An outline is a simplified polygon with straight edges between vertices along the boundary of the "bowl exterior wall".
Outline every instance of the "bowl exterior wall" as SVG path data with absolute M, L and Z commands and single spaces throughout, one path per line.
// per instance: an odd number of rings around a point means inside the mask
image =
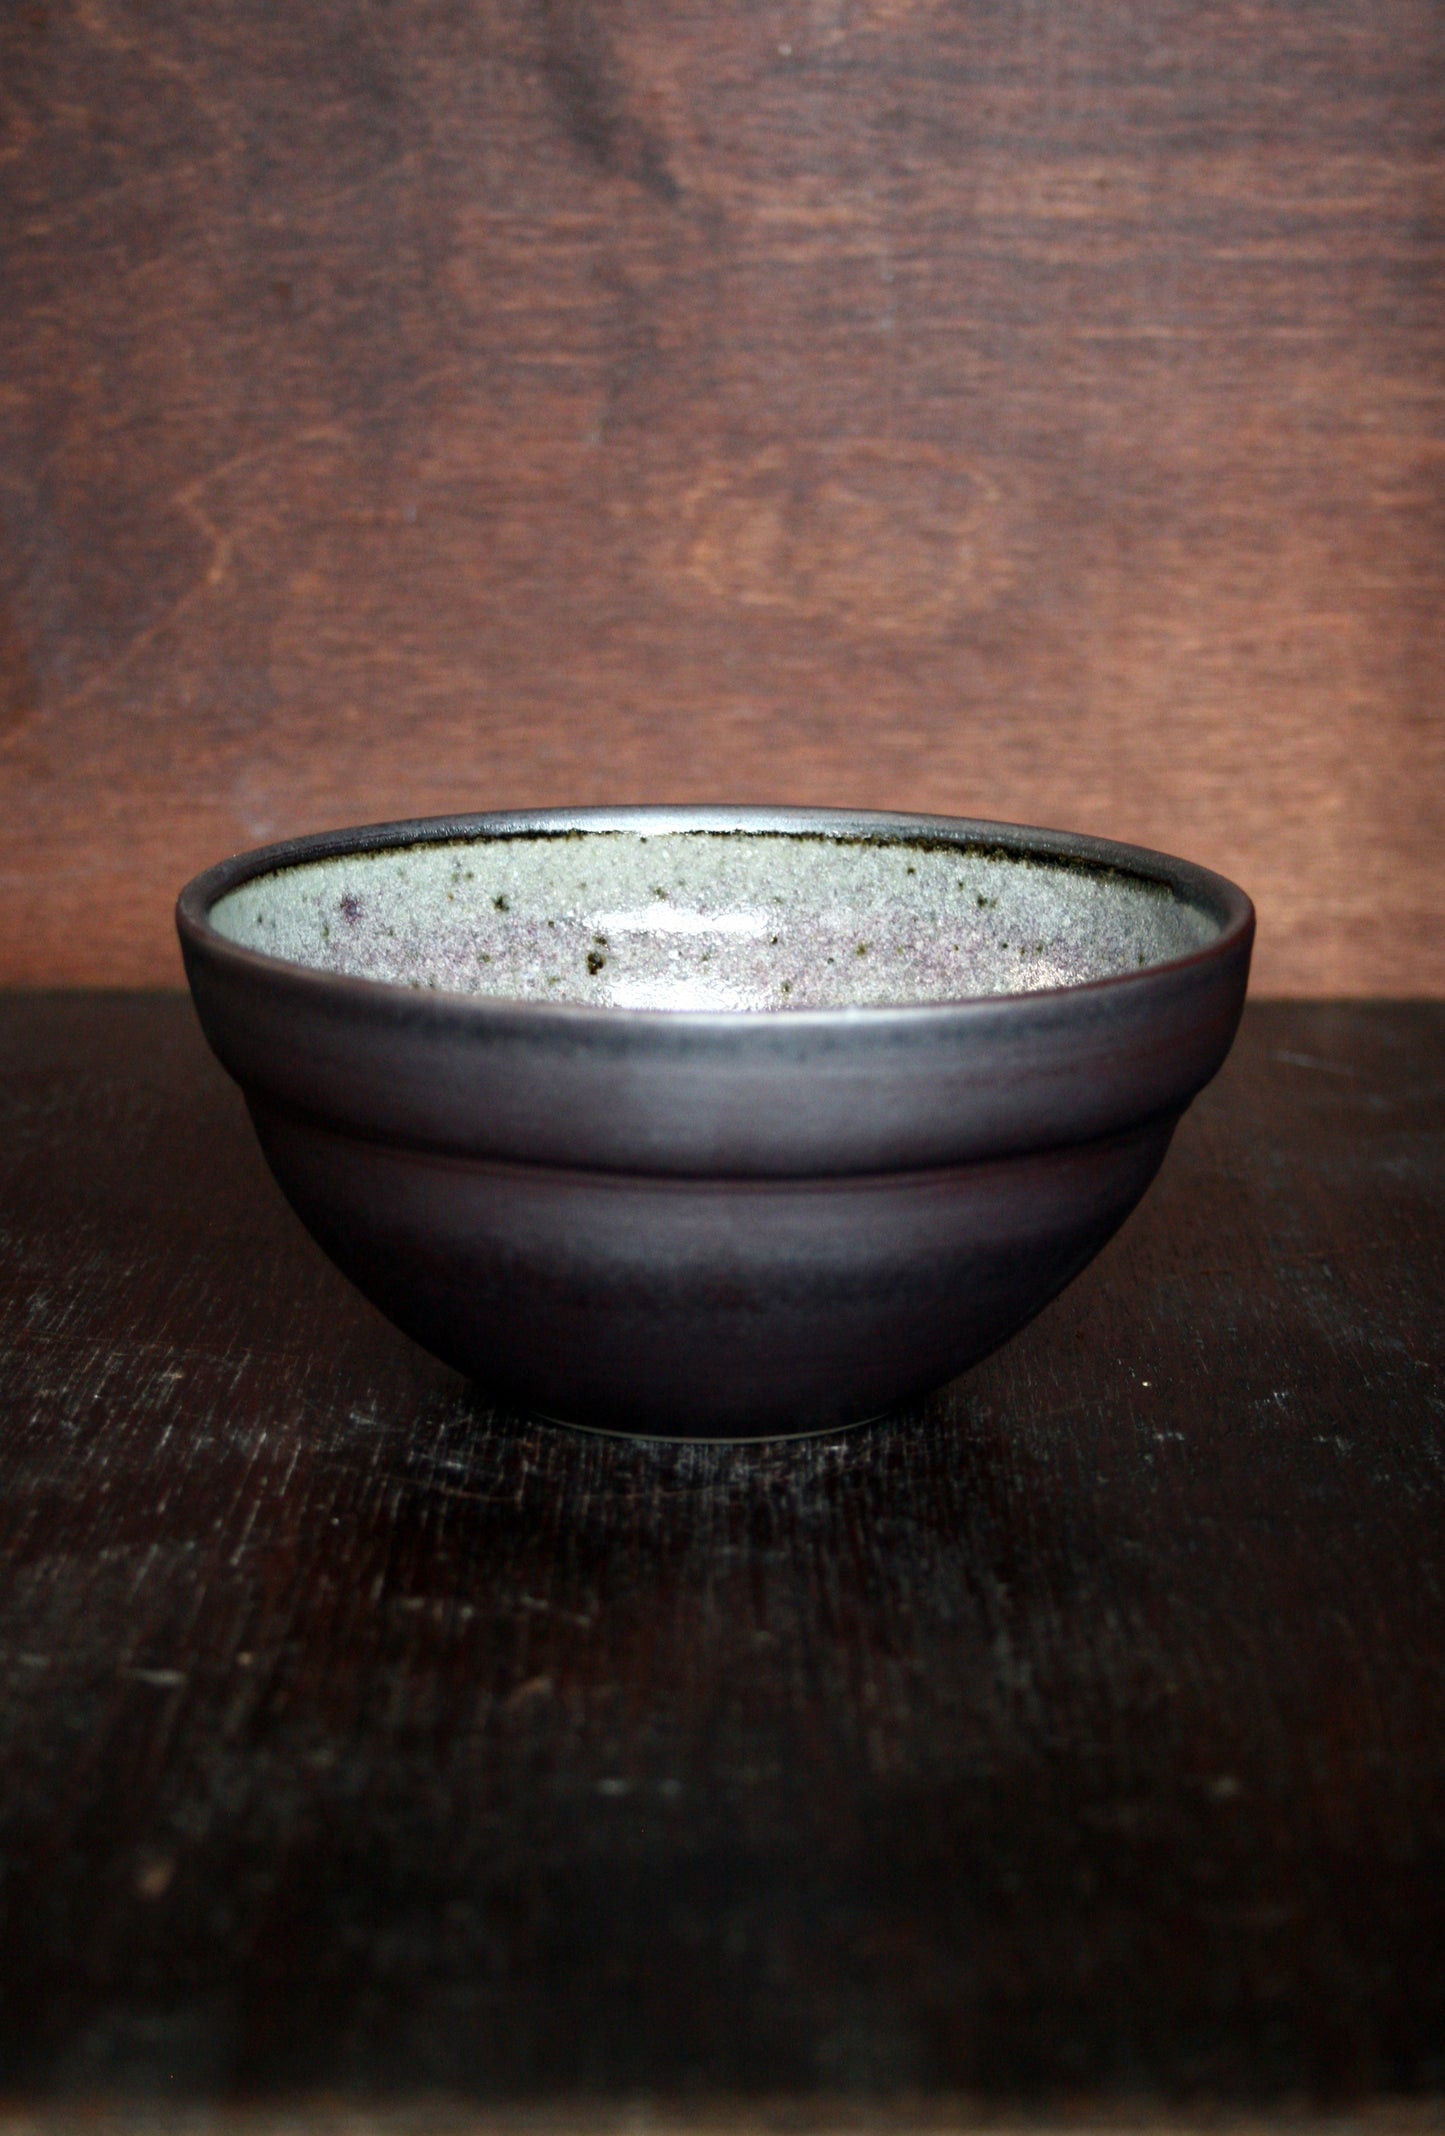
M 800 1176 L 931 1168 L 1103 1136 L 1155 1115 L 1178 1112 L 1219 1068 L 1232 1042 L 1245 992 L 1253 929 L 1250 901 L 1234 886 L 1183 861 L 1086 837 L 991 823 L 846 811 L 702 808 L 553 811 L 384 825 L 302 839 L 220 864 L 183 891 L 177 915 L 189 981 L 209 1042 L 242 1087 L 280 1109 L 303 1112 L 373 1136 L 480 1158 L 695 1177 Z M 257 875 L 323 857 L 457 838 L 694 827 L 977 847 L 1148 878 L 1213 916 L 1221 932 L 1209 947 L 1179 960 L 1064 989 L 900 1007 L 759 1014 L 632 1012 L 418 991 L 288 964 L 224 940 L 207 917 L 216 899 Z
M 1088 1144 L 936 1170 L 795 1180 L 683 1179 L 501 1163 L 396 1146 L 278 1111 L 253 1098 L 252 1113 L 269 1162 L 294 1207 L 341 1269 L 404 1330 L 506 1402 L 594 1428 L 668 1438 L 735 1439 L 832 1428 L 889 1410 L 948 1380 L 1008 1337 L 1065 1285 L 1127 1216 L 1162 1160 L 1174 1122 L 1170 1116 Z
M 244 1089 L 272 1103 L 364 1132 L 475 1157 L 686 1176 L 768 1177 L 936 1167 L 1110 1134 L 1157 1113 L 1178 1113 L 1221 1066 L 1235 1035 L 1248 977 L 1248 935 L 1183 963 L 1081 988 L 912 1009 L 722 1017 L 538 1009 L 342 980 L 185 938 L 188 978 L 211 1046 Z

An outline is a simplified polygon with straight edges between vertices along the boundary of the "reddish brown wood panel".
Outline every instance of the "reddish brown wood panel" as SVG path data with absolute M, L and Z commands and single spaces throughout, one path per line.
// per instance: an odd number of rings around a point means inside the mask
M 1445 19 L 1433 1 L 781 0 L 315 0 L 303 10 L 247 0 L 24 0 L 4 16 L 0 348 L 0 778 L 0 978 L 151 981 L 175 976 L 168 906 L 181 879 L 223 851 L 323 823 L 501 804 L 680 797 L 874 803 L 1059 823 L 1161 844 L 1233 872 L 1260 900 L 1263 990 L 1445 990 L 1442 890 L 1445 300 Z

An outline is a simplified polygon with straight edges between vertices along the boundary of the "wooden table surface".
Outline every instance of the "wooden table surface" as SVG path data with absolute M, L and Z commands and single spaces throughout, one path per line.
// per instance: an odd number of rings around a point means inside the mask
M 528 2113 L 565 2099 L 635 2116 L 647 2102 L 792 2101 L 796 2116 L 910 2100 L 920 2123 L 961 2097 L 993 2113 L 1048 2099 L 1356 2103 L 1445 2093 L 1445 1439 L 1440 1387 L 1445 1006 L 1285 1005 L 1252 1009 L 1229 1067 L 1184 1123 L 1160 1181 L 1116 1243 L 1030 1331 L 918 1412 L 847 1435 L 750 1451 L 612 1443 L 500 1414 L 357 1299 L 303 1235 L 265 1174 L 242 1108 L 173 995 L 0 996 L 0 2086 L 11 2100 L 245 2101 L 442 2098 Z

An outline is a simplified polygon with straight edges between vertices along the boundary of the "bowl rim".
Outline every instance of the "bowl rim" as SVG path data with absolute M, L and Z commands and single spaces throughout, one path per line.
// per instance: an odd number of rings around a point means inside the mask
M 536 1020 L 559 1031 L 672 1029 L 696 1032 L 778 1028 L 816 1032 L 897 1023 L 913 1026 L 976 1014 L 1136 992 L 1224 957 L 1253 938 L 1254 904 L 1236 883 L 1212 870 L 1161 851 L 1075 832 L 998 820 L 896 811 L 797 805 L 667 803 L 530 808 L 391 820 L 308 833 L 239 852 L 203 870 L 183 886 L 174 915 L 182 946 L 237 971 L 363 1009 L 388 1007 L 487 1024 Z M 1062 985 L 925 1000 L 788 1009 L 679 1009 L 552 1001 L 521 995 L 479 995 L 331 971 L 237 944 L 212 925 L 210 913 L 223 897 L 250 881 L 322 860 L 490 837 L 641 830 L 659 834 L 698 830 L 856 839 L 858 843 L 937 845 L 1031 857 L 1092 873 L 1125 875 L 1165 885 L 1216 922 L 1218 933 L 1200 948 L 1130 970 Z

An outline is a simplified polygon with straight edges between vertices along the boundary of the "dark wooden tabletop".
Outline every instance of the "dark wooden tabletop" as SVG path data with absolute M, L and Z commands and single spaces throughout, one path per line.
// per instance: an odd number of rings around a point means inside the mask
M 615 1443 L 500 1414 L 356 1298 L 300 1231 L 264 1172 L 241 1105 L 172 995 L 0 997 L 0 1683 L 0 2082 L 11 2098 L 449 2097 L 516 2108 L 559 2100 L 978 2100 L 1346 2101 L 1445 2092 L 1445 1430 L 1441 1394 L 1445 1006 L 1267 1006 L 1250 1012 L 1230 1066 L 1185 1121 L 1161 1179 L 1114 1246 L 1028 1332 L 918 1412 L 846 1435 L 749 1451 Z

